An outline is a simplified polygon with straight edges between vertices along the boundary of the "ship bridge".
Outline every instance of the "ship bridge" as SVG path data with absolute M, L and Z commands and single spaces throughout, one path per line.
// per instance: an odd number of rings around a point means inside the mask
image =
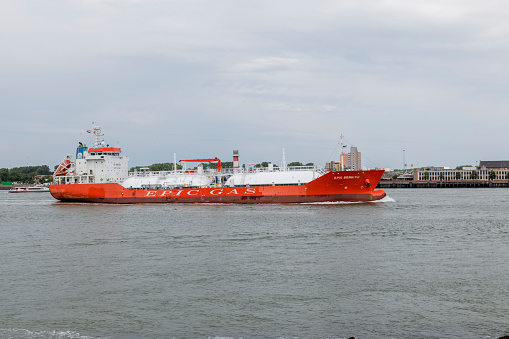
M 76 151 L 76 159 L 72 167 L 68 166 L 71 170 L 66 171 L 64 175 L 55 174 L 55 181 L 59 183 L 101 183 L 124 182 L 128 177 L 128 162 L 129 158 L 121 155 L 122 150 L 118 147 L 111 147 L 104 142 L 100 126 L 94 126 L 92 130 L 95 136 L 94 146 L 89 148 L 84 144 L 80 142 Z M 66 160 L 70 159 L 69 155 Z

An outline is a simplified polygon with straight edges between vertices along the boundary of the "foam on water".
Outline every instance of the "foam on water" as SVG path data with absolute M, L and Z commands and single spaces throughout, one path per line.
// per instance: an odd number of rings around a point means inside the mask
M 321 202 L 301 203 L 301 204 L 310 205 L 337 205 L 352 204 L 356 204 L 377 203 L 381 203 L 394 202 L 396 201 L 392 198 L 386 195 L 385 197 L 379 200 L 373 201 L 358 201 L 354 202 L 346 201 L 323 202 Z
M 391 197 L 390 198 L 387 194 L 383 199 L 376 201 L 373 202 L 396 202 L 396 200 Z
M 51 331 L 32 331 L 25 329 L 12 328 L 14 329 L 0 329 L 0 338 L 4 338 L 37 339 L 100 339 L 107 339 L 110 337 L 98 337 L 86 336 L 74 331 L 59 331 L 55 330 Z

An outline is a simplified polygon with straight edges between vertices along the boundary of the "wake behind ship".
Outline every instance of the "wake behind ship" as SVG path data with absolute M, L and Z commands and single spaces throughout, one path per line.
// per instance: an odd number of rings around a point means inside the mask
M 233 154 L 233 168 L 223 169 L 219 158 L 181 160 L 182 169 L 177 170 L 176 157 L 172 171 L 149 171 L 145 169 L 128 172 L 128 157 L 121 155 L 121 149 L 107 145 L 103 141 L 100 127 L 96 126 L 92 129 L 95 136 L 94 146 L 90 148 L 81 143 L 77 146 L 75 161 L 69 154 L 55 170 L 53 184 L 49 186 L 52 196 L 60 201 L 114 203 L 237 203 L 241 204 L 264 203 L 301 203 L 351 201 L 372 201 L 382 199 L 386 195 L 384 191 L 375 189 L 384 171 L 380 170 L 352 171 L 330 171 L 312 166 L 286 166 L 285 160 L 280 168 L 270 163 L 265 168 L 239 167 L 238 152 Z M 217 169 L 204 170 L 203 163 L 217 162 Z M 186 170 L 187 162 L 199 163 L 197 170 Z

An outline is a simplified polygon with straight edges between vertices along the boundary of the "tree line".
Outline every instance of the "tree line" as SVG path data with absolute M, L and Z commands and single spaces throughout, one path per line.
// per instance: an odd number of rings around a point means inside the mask
M 42 165 L 38 166 L 33 166 L 17 167 L 9 169 L 7 168 L 0 168 L 0 182 L 12 182 L 31 183 L 35 183 L 36 176 L 41 175 L 48 176 L 44 178 L 44 181 L 51 180 L 52 173 L 47 165 Z

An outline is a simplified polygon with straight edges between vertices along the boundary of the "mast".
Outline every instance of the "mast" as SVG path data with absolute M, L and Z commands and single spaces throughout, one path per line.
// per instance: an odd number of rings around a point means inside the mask
M 105 135 L 101 133 L 101 127 L 99 126 L 93 126 L 93 132 L 95 136 L 95 140 L 94 147 L 96 148 L 100 147 L 104 140 L 100 137 L 102 137 Z
M 343 136 L 341 133 L 340 138 L 340 171 L 344 171 L 343 156 Z
M 177 171 L 177 166 L 176 153 L 174 153 L 174 172 L 176 175 Z
M 281 165 L 282 171 L 286 171 L 286 163 L 285 150 L 283 147 L 282 161 Z
M 404 170 L 404 174 L 406 174 L 406 167 L 405 154 L 405 150 L 403 150 L 403 160 Z

